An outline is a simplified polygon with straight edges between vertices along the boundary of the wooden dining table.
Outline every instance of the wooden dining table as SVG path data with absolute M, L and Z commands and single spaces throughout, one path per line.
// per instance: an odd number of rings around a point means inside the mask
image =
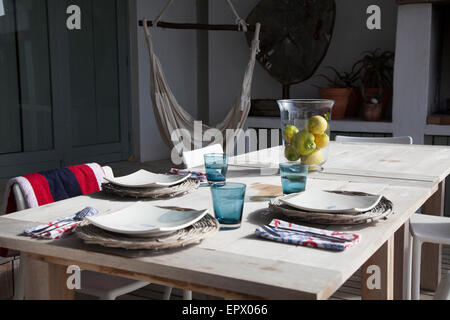
M 155 252 L 107 248 L 86 244 L 75 236 L 57 240 L 37 240 L 21 235 L 25 228 L 70 215 L 88 206 L 96 208 L 101 212 L 125 208 L 135 201 L 100 193 L 78 197 L 0 217 L 0 246 L 20 251 L 25 273 L 25 299 L 72 299 L 75 292 L 67 288 L 67 267 L 74 265 L 84 269 L 185 289 L 227 299 L 329 299 L 360 267 L 362 271 L 362 299 L 401 299 L 404 294 L 407 273 L 404 268 L 409 236 L 408 223 L 410 217 L 421 208 L 423 214 L 443 215 L 445 179 L 450 172 L 450 147 L 380 144 L 337 143 L 332 142 L 329 149 L 328 159 L 323 171 L 308 174 L 307 189 L 357 191 L 383 195 L 393 202 L 394 212 L 388 219 L 370 224 L 349 226 L 323 225 L 319 227 L 331 230 L 356 232 L 361 235 L 360 244 L 341 252 L 336 252 L 263 240 L 255 235 L 256 228 L 271 221 L 274 214 L 268 210 L 268 201 L 282 193 L 280 176 L 275 169 L 245 167 L 249 163 L 271 163 L 273 168 L 283 159 L 281 146 L 231 158 L 227 181 L 246 183 L 247 187 L 242 226 L 237 230 L 220 231 L 196 245 L 180 249 Z M 183 197 L 166 200 L 153 200 L 154 205 L 173 206 L 196 209 L 213 208 L 209 187 L 201 187 Z M 424 247 L 422 270 L 424 288 L 433 289 L 439 280 L 440 246 Z M 369 286 L 374 267 L 379 271 L 379 286 Z

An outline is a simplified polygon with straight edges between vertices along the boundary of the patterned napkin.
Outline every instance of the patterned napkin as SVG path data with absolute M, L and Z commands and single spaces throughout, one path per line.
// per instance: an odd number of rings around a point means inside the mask
M 191 174 L 191 176 L 190 178 L 198 180 L 201 182 L 206 182 L 207 180 L 206 173 L 205 173 L 198 171 L 191 171 L 183 169 L 177 169 L 173 168 L 168 172 L 171 174 L 182 175 Z
M 77 226 L 83 221 L 84 217 L 92 216 L 98 214 L 98 209 L 88 207 L 77 213 L 68 217 L 55 220 L 46 224 L 40 225 L 33 227 L 24 230 L 24 234 L 33 238 L 43 239 L 50 240 L 55 239 L 59 239 L 65 236 L 70 235 L 74 233 Z
M 313 228 L 297 225 L 280 220 L 274 219 L 266 229 L 262 227 L 256 228 L 255 234 L 266 239 L 284 243 L 292 244 L 335 251 L 342 251 L 359 243 L 361 238 L 360 234 L 340 232 Z M 297 233 L 294 231 L 300 231 L 302 232 L 319 234 L 325 236 L 337 237 L 346 241 L 340 242 L 321 238 L 313 234 L 305 234 Z M 266 230 L 275 231 L 271 233 Z M 276 232 L 279 236 L 275 235 Z

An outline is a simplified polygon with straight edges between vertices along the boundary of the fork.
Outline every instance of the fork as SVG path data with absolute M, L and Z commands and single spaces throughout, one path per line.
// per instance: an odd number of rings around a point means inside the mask
M 84 218 L 88 216 L 91 211 L 94 209 L 88 207 L 82 210 L 76 214 L 74 218 L 67 218 L 60 221 L 43 229 L 33 232 L 34 235 L 39 235 L 52 231 L 61 227 L 66 226 L 75 222 L 80 222 L 84 220 Z M 61 224 L 61 223 L 65 221 L 69 221 L 68 222 Z M 58 227 L 54 226 L 58 225 Z
M 301 231 L 295 230 L 279 227 L 278 229 L 295 233 L 301 234 L 306 236 L 310 236 L 326 240 L 342 243 L 348 242 L 347 240 L 340 238 L 332 236 L 325 235 L 317 233 L 306 231 Z M 275 231 L 273 227 L 269 226 L 262 226 L 263 229 L 269 233 L 278 237 L 281 237 L 281 235 Z

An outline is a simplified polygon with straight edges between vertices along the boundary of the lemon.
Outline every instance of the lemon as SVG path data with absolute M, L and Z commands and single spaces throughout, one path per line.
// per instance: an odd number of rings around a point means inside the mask
M 310 165 L 319 165 L 323 163 L 324 161 L 324 155 L 322 151 L 321 150 L 317 150 L 307 156 L 303 156 L 302 159 L 302 163 Z
M 286 126 L 283 131 L 283 135 L 285 139 L 288 143 L 291 143 L 295 136 L 299 131 L 299 130 L 296 126 L 292 125 L 288 125 L 290 126 Z
M 318 149 L 322 149 L 328 146 L 330 140 L 329 136 L 325 133 L 323 133 L 319 135 L 315 135 L 315 142 Z
M 296 148 L 295 148 L 291 145 L 287 145 L 285 149 L 285 156 L 288 161 L 295 161 L 299 160 L 301 155 L 297 152 Z
M 301 155 L 307 155 L 311 154 L 315 149 L 316 151 L 315 136 L 310 133 L 304 130 L 296 134 L 293 140 L 293 146 L 297 152 Z
M 328 123 L 326 119 L 324 117 L 320 116 L 314 116 L 309 119 L 309 120 L 306 127 L 308 131 L 315 135 L 319 135 L 324 133 L 327 129 L 328 127 Z

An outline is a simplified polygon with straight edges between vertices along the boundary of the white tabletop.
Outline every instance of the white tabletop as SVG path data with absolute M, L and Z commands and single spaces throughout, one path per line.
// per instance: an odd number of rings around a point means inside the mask
M 242 228 L 231 231 L 222 231 L 195 247 L 138 257 L 126 251 L 109 250 L 85 245 L 81 240 L 73 238 L 57 241 L 41 241 L 19 236 L 20 232 L 26 227 L 71 214 L 87 206 L 91 206 L 103 211 L 125 207 L 130 202 L 119 198 L 107 197 L 98 194 L 74 198 L 37 208 L 16 213 L 0 218 L 0 246 L 88 266 L 108 267 L 154 278 L 156 282 L 162 277 L 173 282 L 174 287 L 178 283 L 187 284 L 196 291 L 210 293 L 212 287 L 218 295 L 226 296 L 230 292 L 249 296 L 275 299 L 292 298 L 327 299 L 373 254 L 385 243 L 432 194 L 437 188 L 436 183 L 423 181 L 406 184 L 398 179 L 372 182 L 366 176 L 365 181 L 359 181 L 359 177 L 337 175 L 330 179 L 325 176 L 309 177 L 308 189 L 360 191 L 381 194 L 393 201 L 395 213 L 389 220 L 365 226 L 335 227 L 330 229 L 356 231 L 363 237 L 361 243 L 343 252 L 334 252 L 271 242 L 257 238 L 254 234 L 256 227 L 271 220 L 267 210 L 268 201 L 261 201 L 262 196 L 275 195 L 281 191 L 280 176 L 261 176 L 258 170 L 230 169 L 230 181 L 246 183 L 248 189 Z M 181 198 L 154 202 L 158 204 L 196 209 L 211 208 L 211 199 L 209 187 L 203 187 L 193 193 Z M 265 195 L 261 190 L 268 190 Z

